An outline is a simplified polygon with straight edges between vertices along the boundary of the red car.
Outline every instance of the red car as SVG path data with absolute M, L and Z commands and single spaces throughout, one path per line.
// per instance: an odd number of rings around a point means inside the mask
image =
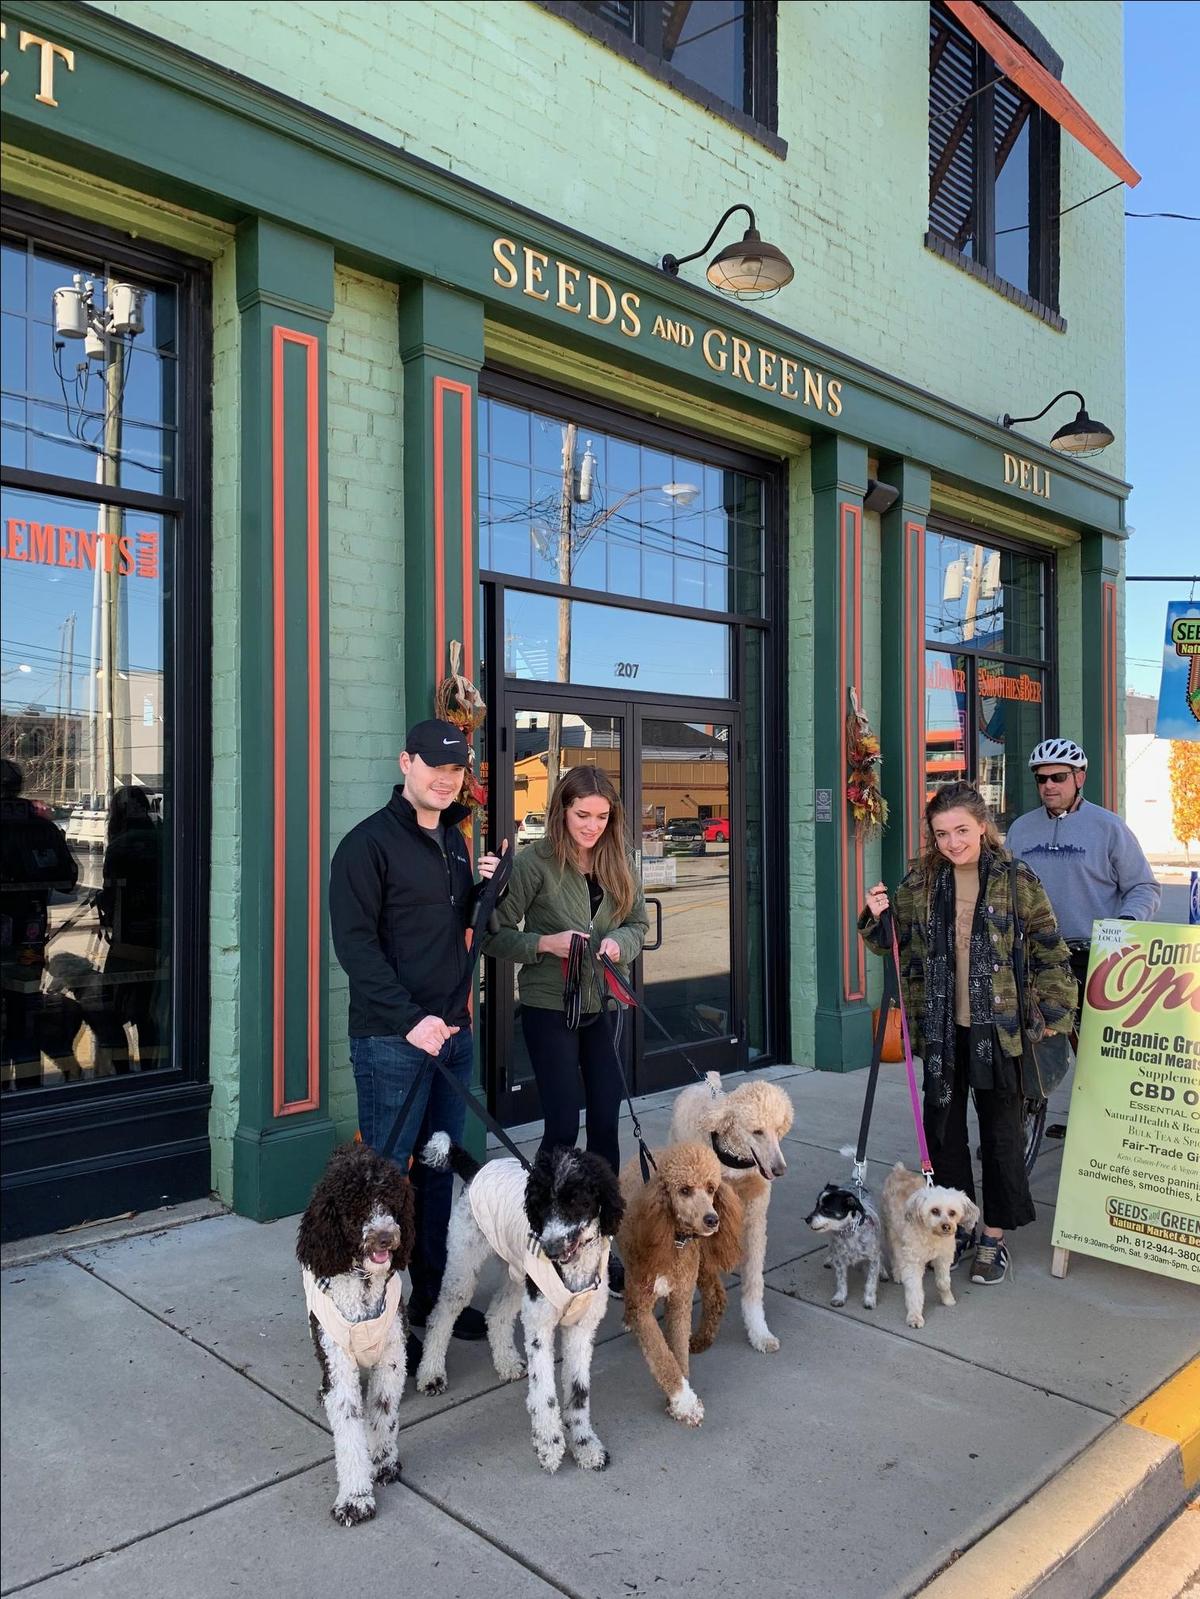
M 728 843 L 730 839 L 730 823 L 728 818 L 713 818 L 706 820 L 704 826 L 704 838 L 706 842 Z

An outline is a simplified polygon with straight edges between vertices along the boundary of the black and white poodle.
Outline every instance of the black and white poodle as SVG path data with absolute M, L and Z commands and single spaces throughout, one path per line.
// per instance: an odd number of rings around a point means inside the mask
M 421 1161 L 436 1169 L 450 1167 L 467 1185 L 452 1210 L 447 1239 L 448 1259 L 439 1299 L 429 1319 L 416 1385 L 421 1393 L 438 1394 L 446 1389 L 446 1353 L 455 1319 L 470 1299 L 484 1262 L 496 1253 L 509 1267 L 487 1310 L 488 1335 L 495 1369 L 502 1380 L 517 1381 L 528 1371 L 527 1404 L 537 1460 L 546 1471 L 556 1471 L 568 1446 L 578 1466 L 597 1471 L 608 1465 L 609 1454 L 593 1430 L 590 1417 L 590 1370 L 595 1334 L 607 1307 L 609 1244 L 621 1220 L 623 1205 L 616 1175 L 601 1157 L 563 1146 L 540 1153 L 528 1175 L 516 1159 L 497 1159 L 482 1166 L 440 1132 L 422 1150 Z M 562 1329 L 564 1403 L 560 1414 L 555 1381 L 555 1332 Z M 522 1362 L 513 1337 L 519 1309 L 527 1359 Z
M 878 1214 L 866 1190 L 858 1190 L 828 1182 L 819 1195 L 813 1210 L 805 1219 L 808 1226 L 828 1239 L 828 1263 L 835 1272 L 835 1288 L 830 1303 L 835 1307 L 845 1306 L 848 1296 L 848 1275 L 850 1267 L 861 1264 L 865 1269 L 863 1303 L 865 1308 L 874 1309 L 877 1302 L 878 1282 L 888 1274 L 883 1262 L 882 1228 Z
M 395 1164 L 361 1144 L 349 1144 L 335 1151 L 315 1188 L 300 1223 L 295 1251 L 301 1264 L 312 1339 L 323 1373 L 319 1392 L 333 1433 L 338 1489 L 332 1516 L 347 1527 L 375 1516 L 374 1483 L 399 1480 L 398 1409 L 406 1379 L 407 1321 L 401 1296 L 401 1272 L 407 1267 L 414 1243 L 413 1201 L 410 1183 Z

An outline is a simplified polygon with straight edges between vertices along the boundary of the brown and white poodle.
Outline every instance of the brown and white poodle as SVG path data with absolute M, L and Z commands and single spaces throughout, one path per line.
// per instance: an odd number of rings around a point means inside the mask
M 891 1276 L 904 1288 L 907 1326 L 918 1329 L 924 1326 L 924 1276 L 927 1266 L 932 1264 L 935 1284 L 942 1304 L 949 1307 L 956 1303 L 951 1287 L 950 1272 L 955 1252 L 957 1228 L 974 1231 L 980 1218 L 976 1205 L 960 1190 L 927 1185 L 922 1173 L 910 1171 L 899 1161 L 885 1179 L 881 1196 L 881 1208 Z
M 395 1164 L 361 1144 L 348 1144 L 335 1151 L 315 1188 L 299 1226 L 295 1253 L 301 1265 L 311 1336 L 323 1372 L 319 1392 L 333 1433 L 338 1490 L 332 1514 L 345 1527 L 373 1518 L 375 1512 L 374 1483 L 399 1480 L 398 1410 L 406 1379 L 407 1320 L 402 1302 L 400 1273 L 408 1266 L 414 1240 L 411 1184 Z
M 741 1301 L 743 1319 L 750 1344 L 761 1352 L 777 1352 L 779 1344 L 766 1323 L 764 1307 L 764 1270 L 771 1185 L 787 1168 L 780 1141 L 792 1127 L 794 1112 L 790 1096 L 775 1083 L 754 1078 L 725 1093 L 718 1072 L 709 1072 L 704 1083 L 686 1088 L 676 1097 L 670 1131 L 672 1142 L 698 1141 L 712 1148 L 720 1161 L 723 1182 L 736 1193 L 744 1213 L 739 1250 L 730 1266 L 717 1268 L 710 1251 L 701 1251 L 700 1284 L 703 1306 L 701 1324 L 691 1345 L 694 1353 L 707 1348 L 716 1335 L 727 1298 L 718 1272 L 742 1266 Z
M 668 1399 L 670 1416 L 694 1428 L 702 1423 L 705 1409 L 689 1383 L 689 1346 L 693 1301 L 702 1247 L 717 1250 L 717 1260 L 724 1263 L 726 1256 L 718 1251 L 717 1239 L 724 1240 L 728 1257 L 737 1257 L 742 1216 L 740 1202 L 731 1187 L 722 1183 L 720 1163 L 710 1147 L 683 1142 L 655 1152 L 650 1181 L 643 1183 L 638 1162 L 632 1161 L 622 1169 L 621 1182 L 626 1209 L 617 1240 L 625 1266 L 625 1325 L 635 1334 L 651 1372 Z M 657 1300 L 666 1297 L 665 1334 L 654 1316 Z

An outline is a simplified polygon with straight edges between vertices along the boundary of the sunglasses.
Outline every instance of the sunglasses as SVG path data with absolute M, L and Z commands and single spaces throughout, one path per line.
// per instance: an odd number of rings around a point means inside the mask
M 1059 784 L 1067 782 L 1072 773 L 1064 772 L 1062 773 L 1055 773 L 1035 774 L 1035 782 L 1039 786 L 1049 783 Z

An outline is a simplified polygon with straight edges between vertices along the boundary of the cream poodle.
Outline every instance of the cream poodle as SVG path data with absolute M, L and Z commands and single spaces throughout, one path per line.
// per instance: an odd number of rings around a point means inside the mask
M 705 1082 L 682 1090 L 675 1102 L 670 1130 L 671 1143 L 693 1141 L 710 1146 L 720 1162 L 722 1180 L 742 1202 L 743 1214 L 740 1249 L 742 1314 L 749 1342 L 760 1352 L 777 1352 L 779 1344 L 766 1323 L 764 1308 L 764 1269 L 771 1184 L 787 1169 L 780 1141 L 792 1127 L 794 1112 L 789 1095 L 775 1083 L 759 1079 L 747 1080 L 728 1093 L 723 1091 L 719 1073 L 709 1072 Z M 716 1334 L 725 1304 L 725 1293 L 711 1252 L 702 1250 L 699 1274 L 702 1308 L 701 1325 L 692 1341 L 693 1354 L 707 1348 Z
M 920 1329 L 924 1324 L 924 1272 L 932 1264 L 935 1284 L 942 1304 L 949 1307 L 956 1303 L 951 1287 L 950 1274 L 959 1226 L 973 1233 L 979 1221 L 978 1207 L 960 1190 L 927 1185 L 921 1172 L 908 1171 L 902 1163 L 897 1163 L 889 1174 L 882 1189 L 881 1206 L 891 1274 L 904 1288 L 907 1326 Z

